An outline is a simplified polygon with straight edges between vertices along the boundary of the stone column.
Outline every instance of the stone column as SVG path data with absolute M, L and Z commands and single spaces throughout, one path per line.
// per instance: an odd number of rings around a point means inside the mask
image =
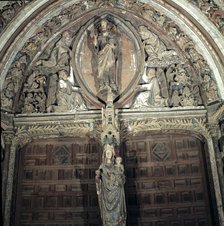
M 1 165 L 2 177 L 2 212 L 4 213 L 5 206 L 6 192 L 6 188 L 7 180 L 9 165 L 9 159 L 10 149 L 11 143 L 14 137 L 14 132 L 12 131 L 3 131 L 2 133 L 4 145 L 4 149 L 2 151 L 2 161 Z
M 9 157 L 8 171 L 6 189 L 5 203 L 4 214 L 4 220 L 3 225 L 6 226 L 10 226 L 11 208 L 12 200 L 13 184 L 14 178 L 15 164 L 16 150 L 19 143 L 19 140 L 16 138 L 18 137 L 14 137 L 11 143 Z
M 222 155 L 221 151 L 219 147 L 219 141 L 221 134 L 220 128 L 219 128 L 218 124 L 217 124 L 211 123 L 213 124 L 209 124 L 209 126 L 211 134 L 211 139 L 208 140 L 208 144 L 210 159 L 212 174 L 213 179 L 217 205 L 219 217 L 219 222 L 220 226 L 224 226 L 224 175 L 223 168 Z M 215 175 L 215 171 L 217 171 L 217 176 Z

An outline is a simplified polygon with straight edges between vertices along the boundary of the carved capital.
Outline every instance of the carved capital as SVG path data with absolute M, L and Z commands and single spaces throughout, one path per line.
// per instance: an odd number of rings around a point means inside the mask
M 216 137 L 218 139 L 220 136 L 220 128 L 218 124 L 219 123 L 214 123 L 216 122 L 212 123 L 208 123 L 208 127 L 211 135 L 212 137 Z
M 5 131 L 3 132 L 2 133 L 2 134 L 5 145 L 7 145 L 11 144 L 13 139 L 15 135 L 13 131 Z
M 1 112 L 1 128 L 5 129 L 3 130 L 12 129 L 13 127 L 13 119 L 14 115 L 12 114 L 5 113 Z
M 220 119 L 223 115 L 224 118 L 224 104 L 223 104 L 220 106 L 219 107 L 211 116 L 208 116 L 208 121 L 211 123 L 218 123 Z

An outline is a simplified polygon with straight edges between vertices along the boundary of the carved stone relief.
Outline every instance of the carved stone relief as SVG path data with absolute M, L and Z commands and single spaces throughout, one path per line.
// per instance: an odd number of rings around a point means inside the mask
M 10 4 L 4 5 L 0 10 L 0 34 L 3 30 L 11 21 L 18 13 L 20 11 L 29 3 L 33 0 L 20 0 L 18 1 L 7 1 L 11 3 Z
M 167 106 L 168 104 L 168 88 L 166 84 L 166 80 L 161 80 L 162 78 L 158 76 L 158 70 L 157 72 L 155 68 L 147 68 L 147 70 L 146 74 L 143 74 L 142 79 L 143 83 L 139 85 L 141 86 L 140 87 L 133 104 L 131 107 L 134 108 L 157 107 L 155 106 L 160 107 Z M 164 85 L 162 88 L 162 84 Z
M 158 36 L 149 30 L 147 27 L 143 26 L 139 26 L 139 33 L 142 39 L 146 54 L 146 58 L 145 61 L 147 66 L 150 67 L 164 67 L 170 64 L 175 63 L 179 63 L 180 59 L 177 55 L 176 51 L 174 50 L 168 50 L 164 43 L 160 40 Z
M 78 83 L 85 92 L 89 99 L 96 103 L 99 99 L 106 104 L 107 98 L 106 94 L 109 88 L 113 91 L 115 99 L 120 99 L 132 91 L 133 84 L 136 84 L 144 64 L 144 51 L 142 47 L 141 40 L 136 28 L 130 24 L 128 19 L 120 17 L 112 13 L 105 14 L 103 10 L 94 21 L 93 18 L 89 18 L 89 20 L 78 33 L 72 48 L 72 52 L 74 52 L 74 56 L 72 60 L 72 65 L 77 75 Z M 91 63 L 86 65 L 86 58 Z
M 79 110 L 83 110 L 87 109 L 86 105 L 80 92 L 78 87 L 75 84 L 72 68 L 70 68 L 70 47 L 72 39 L 70 31 L 64 31 L 59 39 L 53 45 L 50 53 L 48 49 L 43 53 L 39 60 L 36 62 L 33 73 L 28 77 L 27 81 L 24 86 L 23 91 L 24 95 L 24 106 L 22 110 L 23 113 L 44 112 L 66 112 Z
M 193 79 L 191 74 L 190 76 L 190 69 L 191 69 L 189 65 L 176 64 L 172 64 L 165 68 L 158 68 L 154 69 L 152 68 L 148 69 L 148 78 L 144 75 L 142 76 L 143 82 L 146 78 L 149 81 L 140 85 L 139 93 L 137 93 L 137 96 L 131 108 L 152 107 L 163 107 L 167 106 L 172 107 L 198 106 L 202 105 L 202 101 L 199 87 L 197 84 L 193 84 Z M 150 73 L 155 75 L 149 76 Z M 151 80 L 148 79 L 151 77 Z
M 207 16 L 209 20 L 213 22 L 223 35 L 224 35 L 224 25 L 223 21 L 224 17 L 223 2 L 222 0 L 218 0 L 214 1 L 214 0 L 209 1 L 205 0 L 191 0 L 192 3 L 200 8 L 201 11 Z
M 7 110 L 11 110 L 13 106 L 13 104 L 14 98 L 17 92 L 19 91 L 24 78 L 24 74 L 28 64 L 30 63 L 29 60 L 29 58 L 27 54 L 23 52 L 19 52 L 21 53 L 18 53 L 16 58 L 15 58 L 14 62 L 11 67 L 11 69 L 10 69 L 3 85 L 3 90 L 1 94 L 1 100 L 2 108 Z
M 162 103 L 150 105 L 155 106 L 195 106 L 203 104 L 212 104 L 218 100 L 219 96 L 212 72 L 207 63 L 200 54 L 196 51 L 193 43 L 190 38 L 185 35 L 177 25 L 166 16 L 145 4 L 140 2 L 118 1 L 110 1 L 106 2 L 98 1 L 94 2 L 90 1 L 86 1 L 78 3 L 67 9 L 63 9 L 60 14 L 47 21 L 25 44 L 21 53 L 25 54 L 23 66 L 15 66 L 18 61 L 18 56 L 17 56 L 8 73 L 3 87 L 2 98 L 3 108 L 10 111 L 14 105 L 14 99 L 21 99 L 19 109 L 14 106 L 17 112 L 37 112 L 40 110 L 33 110 L 31 105 L 36 105 L 31 103 L 31 94 L 19 94 L 22 90 L 23 82 L 28 79 L 20 79 L 25 74 L 30 74 L 34 71 L 39 70 L 46 79 L 44 86 L 44 93 L 45 97 L 36 95 L 36 99 L 45 99 L 45 104 L 41 107 L 41 111 L 53 112 L 56 111 L 63 111 L 57 108 L 55 83 L 59 78 L 59 70 L 65 70 L 69 77 L 71 74 L 71 55 L 73 50 L 71 43 L 79 32 L 78 28 L 74 26 L 72 31 L 63 29 L 62 35 L 52 38 L 52 35 L 59 31 L 72 21 L 74 22 L 80 15 L 88 14 L 88 10 L 96 6 L 109 7 L 113 6 L 113 10 L 119 10 L 123 8 L 127 8 L 136 14 L 157 25 L 164 30 L 171 40 L 175 41 L 184 54 L 181 58 L 180 63 L 180 53 L 162 41 L 159 36 L 152 31 L 149 27 L 139 21 L 136 25 L 132 24 L 139 30 L 139 36 L 141 37 L 145 52 L 145 66 L 156 70 L 156 74 L 165 74 L 162 76 L 157 76 L 158 83 L 161 84 L 160 77 L 166 77 L 166 84 L 158 96 L 162 97 Z M 176 66 L 181 63 L 188 65 L 187 67 L 191 68 L 187 74 L 191 82 L 185 81 L 185 85 L 178 80 L 178 76 L 174 77 L 171 86 L 167 77 L 169 68 L 172 63 Z M 95 40 L 93 44 L 95 43 L 94 48 L 98 49 L 96 39 L 101 35 L 100 20 L 90 28 L 90 37 Z M 108 22 L 112 33 L 116 36 L 119 32 L 120 27 L 111 21 Z M 205 87 L 204 79 L 206 73 L 209 76 L 213 94 Z M 113 82 L 114 89 L 120 92 L 119 81 Z M 143 67 L 139 70 L 139 76 L 143 76 Z M 85 108 L 86 102 L 82 100 L 82 105 L 81 109 Z M 145 88 L 143 87 L 136 91 L 142 94 L 140 90 Z M 124 45 L 123 41 L 118 34 L 120 41 Z M 11 78 L 17 75 L 19 79 Z M 83 99 L 81 93 L 78 99 Z M 92 75 L 92 82 L 95 83 L 94 78 Z M 75 72 L 74 76 L 76 80 L 77 75 Z M 121 89 L 126 88 L 122 84 Z M 95 33 L 93 28 L 96 24 Z M 13 68 L 17 71 L 12 73 Z M 45 45 L 47 39 L 49 44 Z M 124 57 L 120 57 L 123 62 Z M 127 88 L 126 92 L 131 89 Z M 99 85 L 99 81 L 95 84 Z M 78 107 L 72 107 L 76 109 L 80 107 Z

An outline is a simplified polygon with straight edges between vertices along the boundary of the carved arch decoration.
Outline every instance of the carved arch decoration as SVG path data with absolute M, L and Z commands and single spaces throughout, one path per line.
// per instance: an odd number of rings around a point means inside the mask
M 164 70 L 156 70 L 157 73 L 167 76 L 168 69 L 175 72 L 179 70 L 185 71 L 192 80 L 188 86 L 197 89 L 194 98 L 200 101 L 197 97 L 198 93 L 202 101 L 196 104 L 182 104 L 177 99 L 177 104 L 168 103 L 168 110 L 177 107 L 178 111 L 185 107 L 192 108 L 196 111 L 201 109 L 200 105 L 211 106 L 215 104 L 220 105 L 224 98 L 223 71 L 223 55 L 222 50 L 223 42 L 214 27 L 210 27 L 214 33 L 209 34 L 208 27 L 202 28 L 203 21 L 195 21 L 181 4 L 188 2 L 186 1 L 165 1 L 150 0 L 150 5 L 145 1 L 71 1 L 64 3 L 63 9 L 59 6 L 65 1 L 52 1 L 44 0 L 39 3 L 30 3 L 30 7 L 36 6 L 35 10 L 31 10 L 31 14 L 17 26 L 17 30 L 11 33 L 11 38 L 3 32 L 0 38 L 4 39 L 0 45 L 2 52 L 1 84 L 2 92 L 2 111 L 17 113 L 27 113 L 28 118 L 34 113 L 40 113 L 53 112 L 50 107 L 48 112 L 46 104 L 48 98 L 46 82 L 54 84 L 59 75 L 59 68 L 47 66 L 44 71 L 39 71 L 38 61 L 42 66 L 64 34 L 71 35 L 75 39 L 69 40 L 73 43 L 85 21 L 90 21 L 84 16 L 89 15 L 95 16 L 96 12 L 107 11 L 110 15 L 114 15 L 126 21 L 122 16 L 130 15 L 128 21 L 137 31 L 141 27 L 143 31 L 152 35 L 155 39 L 159 38 L 160 45 L 170 46 L 164 53 L 170 50 L 175 50 L 181 58 L 179 62 L 171 62 L 175 65 L 169 64 L 165 67 L 158 67 L 159 61 L 156 67 Z M 168 120 L 162 119 L 130 122 L 124 120 L 125 124 L 122 128 L 124 137 L 134 132 L 125 129 L 128 125 L 136 133 L 140 131 L 165 131 L 169 130 L 190 131 L 206 138 L 211 154 L 210 160 L 213 164 L 212 172 L 218 189 L 217 172 L 213 146 L 211 137 L 207 128 L 207 124 L 201 119 L 174 119 L 174 115 Z M 21 141 L 29 142 L 34 138 L 42 137 L 47 129 L 52 136 L 58 136 L 69 133 L 72 137 L 77 130 L 77 126 L 67 124 L 64 128 L 60 123 L 47 128 L 43 126 L 32 126 L 24 125 L 18 128 L 16 136 L 12 143 L 10 155 L 9 172 L 8 191 L 5 214 L 6 226 L 10 218 L 10 210 L 15 157 L 16 147 Z M 74 113 L 78 110 L 87 112 L 94 107 L 99 108 L 100 103 L 91 98 L 89 94 L 81 90 L 81 94 L 74 96 L 79 102 L 78 108 L 69 109 L 65 111 Z M 25 99 L 32 87 L 32 95 L 36 95 L 36 103 L 32 111 L 23 110 Z M 123 103 L 119 103 L 118 107 L 132 108 L 133 103 L 127 101 L 135 94 L 130 92 L 127 96 L 123 95 Z M 70 73 L 70 57 L 61 62 L 60 71 L 64 70 Z M 216 194 L 216 198 L 219 202 L 218 210 L 223 222 L 222 206 L 219 189 Z M 151 62 L 150 52 L 144 48 L 144 60 Z M 137 75 L 132 87 L 145 83 Z M 87 128 L 78 126 L 81 131 L 92 131 L 87 124 Z M 38 97 L 44 101 L 45 105 L 39 105 Z M 210 89 L 214 98 L 209 101 Z M 69 44 L 68 51 L 73 51 L 72 44 Z M 203 81 L 206 74 L 211 81 Z M 141 36 L 142 46 L 144 42 L 151 47 Z M 32 18 L 38 26 L 33 26 Z M 140 64 L 140 72 L 145 68 Z M 135 111 L 141 105 L 136 104 Z M 34 81 L 38 87 L 33 88 Z M 173 77 L 170 82 L 176 82 Z M 62 113 L 60 108 L 56 112 Z M 151 65 L 146 65 L 152 68 L 156 68 Z M 161 107 L 167 107 L 165 103 Z M 83 99 L 87 100 L 86 104 Z M 50 76 L 43 75 L 45 73 Z
M 134 3 L 126 2 L 125 5 L 122 1 L 118 3 L 112 1 L 111 3 L 103 3 L 98 2 L 94 3 L 90 1 L 85 3 L 76 3 L 72 5 L 72 2 L 66 4 L 71 8 L 64 9 L 62 12 L 57 11 L 58 15 L 54 17 L 52 14 L 52 19 L 48 20 L 43 24 L 42 28 L 35 32 L 33 36 L 27 40 L 18 52 L 11 66 L 7 66 L 9 70 L 3 86 L 2 105 L 7 111 L 20 112 L 22 107 L 18 105 L 19 101 L 22 106 L 26 98 L 20 93 L 24 92 L 23 88 L 28 76 L 35 72 L 33 63 L 39 59 L 41 52 L 45 50 L 42 54 L 46 58 L 47 53 L 46 48 L 49 50 L 58 40 L 60 34 L 73 24 L 77 24 L 73 30 L 73 35 L 75 35 L 79 26 L 82 26 L 82 22 L 86 16 L 88 14 L 92 15 L 97 12 L 94 8 L 100 6 L 104 10 L 116 12 L 122 16 L 124 8 L 126 11 L 124 16 L 133 15 L 134 10 L 138 9 L 138 18 L 142 18 L 146 21 L 145 25 L 150 33 L 152 32 L 161 38 L 165 44 L 165 46 L 172 46 L 174 45 L 178 52 L 178 55 L 183 55 L 179 65 L 174 66 L 184 67 L 187 71 L 188 76 L 192 76 L 192 80 L 195 85 L 190 91 L 195 92 L 194 100 L 199 98 L 195 96 L 202 96 L 203 104 L 198 100 L 199 105 L 207 105 L 222 99 L 222 90 L 218 90 L 215 83 L 215 76 L 217 82 L 217 71 L 211 70 L 208 64 L 198 52 L 194 43 L 191 38 L 182 31 L 178 25 L 162 12 L 158 11 L 159 4 L 157 2 L 153 3 L 151 7 L 144 3 Z M 36 99 L 41 99 L 42 102 L 47 101 L 46 86 L 44 86 L 44 91 L 38 93 Z M 37 71 L 38 75 L 33 75 L 33 79 L 39 79 L 42 83 L 46 83 L 46 76 L 40 74 L 42 73 Z M 35 109 L 30 112 L 46 112 L 47 106 L 34 106 Z M 165 31 L 169 35 L 169 39 L 165 38 Z M 13 74 L 17 74 L 17 77 L 12 80 Z M 210 95 L 214 95 L 212 99 L 208 100 Z M 88 108 L 84 103 L 82 109 Z M 7 71 L 3 70 L 2 78 Z M 176 105 L 177 106 L 182 106 L 179 101 Z M 170 107 L 175 106 L 174 104 L 168 104 Z M 190 94 L 188 89 L 187 92 L 185 96 Z M 207 90 L 212 89 L 213 94 Z M 26 84 L 28 90 L 30 88 L 28 84 Z M 198 105 L 198 104 L 190 104 L 191 106 Z M 189 101 L 192 102 L 191 97 L 189 97 Z M 172 102 L 172 95 L 169 101 Z M 222 86 L 222 82 L 217 84 Z M 143 68 L 138 69 L 142 72 Z M 143 23 L 138 26 L 144 26 Z M 55 73 L 54 69 L 51 73 Z M 78 99 L 82 99 L 82 97 L 78 97 Z M 205 76 L 207 80 L 204 81 Z M 163 75 L 164 71 L 161 72 Z M 92 105 L 89 106 L 91 109 Z M 214 64 L 212 66 L 214 69 Z

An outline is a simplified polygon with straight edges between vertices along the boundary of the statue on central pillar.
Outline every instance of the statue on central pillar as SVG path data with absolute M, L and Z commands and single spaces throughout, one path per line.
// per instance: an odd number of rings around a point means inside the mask
M 99 203 L 102 222 L 104 226 L 125 226 L 127 213 L 126 212 L 126 206 L 124 189 L 125 179 L 124 171 L 124 167 L 122 163 L 122 159 L 118 154 L 116 157 L 115 151 L 115 147 L 120 143 L 119 136 L 117 112 L 114 110 L 113 99 L 113 91 L 109 87 L 107 94 L 107 104 L 105 109 L 102 109 L 102 129 L 101 140 L 103 147 L 102 163 L 97 171 L 96 169 L 96 184 L 97 192 Z
M 124 188 L 125 179 L 124 172 L 124 168 L 122 162 L 122 157 L 115 157 L 115 153 L 113 145 L 106 144 L 104 147 L 103 155 L 102 159 L 102 163 L 99 168 L 96 172 L 96 180 L 97 192 L 103 226 L 126 226 L 126 208 Z

